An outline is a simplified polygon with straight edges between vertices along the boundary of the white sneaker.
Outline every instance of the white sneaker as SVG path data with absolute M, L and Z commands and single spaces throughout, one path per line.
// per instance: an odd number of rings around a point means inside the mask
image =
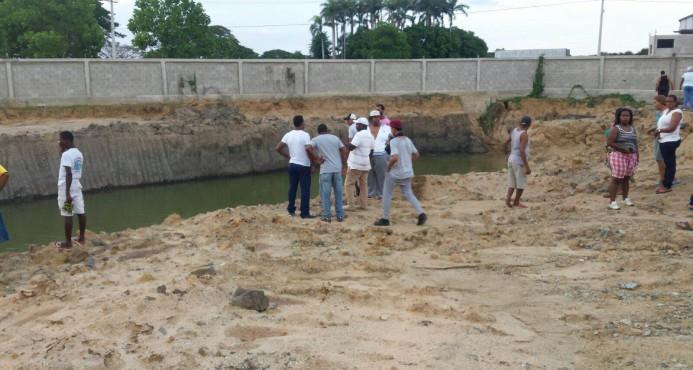
M 610 210 L 620 210 L 620 207 L 619 207 L 617 202 L 615 201 L 611 202 L 611 203 L 609 207 Z
M 624 203 L 626 206 L 630 206 L 630 207 L 634 206 L 634 204 L 630 198 L 626 198 L 624 199 Z

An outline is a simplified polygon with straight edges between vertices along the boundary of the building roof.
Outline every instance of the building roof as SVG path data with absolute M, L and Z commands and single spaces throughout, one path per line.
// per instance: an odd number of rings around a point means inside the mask
M 679 19 L 679 23 L 680 22 L 689 18 L 693 17 L 693 14 L 692 14 L 690 15 L 689 15 L 683 18 Z

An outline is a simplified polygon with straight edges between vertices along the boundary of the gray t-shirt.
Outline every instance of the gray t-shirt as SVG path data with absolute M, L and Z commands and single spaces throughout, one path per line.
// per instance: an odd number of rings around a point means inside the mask
M 397 155 L 398 159 L 397 161 L 390 171 L 390 176 L 395 179 L 405 179 L 414 177 L 414 172 L 412 162 L 412 155 L 418 152 L 412 141 L 407 137 L 396 137 L 390 140 L 391 156 Z
M 323 134 L 313 138 L 312 143 L 313 148 L 318 151 L 319 155 L 323 157 L 326 161 L 321 165 L 320 174 L 329 173 L 341 172 L 342 168 L 342 162 L 340 150 L 344 145 L 340 139 L 336 136 L 331 134 Z

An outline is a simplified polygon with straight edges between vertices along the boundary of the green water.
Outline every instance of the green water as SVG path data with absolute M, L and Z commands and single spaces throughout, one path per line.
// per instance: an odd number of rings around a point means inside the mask
M 283 172 L 228 178 L 196 181 L 166 185 L 151 186 L 85 194 L 85 199 L 89 230 L 111 232 L 159 224 L 170 214 L 177 213 L 184 217 L 189 217 L 199 213 L 233 206 L 277 203 L 286 201 L 287 185 L 287 175 Z M 0 252 L 17 251 L 25 249 L 29 244 L 42 244 L 62 239 L 62 221 L 58 214 L 57 201 L 53 199 L 37 201 L 4 205 L 0 207 L 10 234 L 11 241 L 0 245 Z M 442 174 L 493 171 L 498 170 L 504 166 L 504 157 L 497 155 L 441 155 L 424 157 L 415 163 L 416 174 Z M 313 180 L 312 193 L 317 196 L 317 175 Z

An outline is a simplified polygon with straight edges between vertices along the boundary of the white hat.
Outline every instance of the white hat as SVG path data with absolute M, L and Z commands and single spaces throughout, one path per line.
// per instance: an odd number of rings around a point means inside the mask
M 370 112 L 369 117 L 369 118 L 372 117 L 380 117 L 382 115 L 380 111 L 376 110 L 374 110 Z
M 356 120 L 357 118 L 356 114 L 352 113 L 351 113 L 347 115 L 346 115 L 344 119 L 345 120 Z
M 360 124 L 367 126 L 369 126 L 369 122 L 367 118 L 361 117 L 356 120 L 355 123 Z

